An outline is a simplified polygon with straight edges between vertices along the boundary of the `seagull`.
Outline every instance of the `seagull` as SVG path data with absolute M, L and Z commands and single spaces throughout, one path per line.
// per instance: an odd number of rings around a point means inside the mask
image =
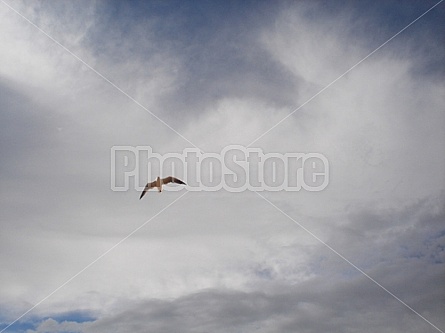
M 174 183 L 187 185 L 185 183 L 179 179 L 171 176 L 167 177 L 162 179 L 159 177 L 154 181 L 150 183 L 147 183 L 142 193 L 141 194 L 140 199 L 144 196 L 147 191 L 152 188 L 157 187 L 159 192 L 163 191 L 162 190 L 162 186 L 163 184 L 167 184 L 172 182 Z

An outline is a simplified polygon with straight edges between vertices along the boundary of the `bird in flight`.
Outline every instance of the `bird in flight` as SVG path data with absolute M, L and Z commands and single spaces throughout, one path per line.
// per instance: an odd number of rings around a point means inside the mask
M 152 188 L 157 187 L 159 192 L 163 191 L 162 190 L 162 186 L 163 184 L 174 183 L 187 185 L 185 183 L 179 179 L 171 176 L 161 179 L 159 176 L 154 182 L 148 183 L 147 184 L 141 194 L 140 199 L 144 196 L 147 191 Z

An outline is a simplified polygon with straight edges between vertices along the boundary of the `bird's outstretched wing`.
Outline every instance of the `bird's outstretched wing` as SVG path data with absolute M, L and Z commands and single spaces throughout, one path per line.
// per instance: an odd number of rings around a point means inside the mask
M 144 195 L 145 195 L 148 190 L 156 186 L 156 181 L 154 181 L 150 183 L 147 183 L 144 189 L 141 194 L 140 198 L 141 200 Z
M 165 184 L 167 184 L 171 182 L 175 182 L 174 183 L 186 185 L 186 183 L 185 183 L 181 180 L 177 178 L 170 176 L 169 177 L 165 177 L 167 178 L 162 179 L 162 183 Z

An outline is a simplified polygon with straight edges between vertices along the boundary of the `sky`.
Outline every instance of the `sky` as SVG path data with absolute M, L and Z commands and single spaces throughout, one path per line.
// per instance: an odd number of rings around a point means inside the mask
M 0 332 L 48 333 L 57 332 L 334 332 L 445 332 L 445 158 L 444 27 L 445 3 L 438 1 L 72 1 L 1 1 L 0 6 L 0 227 Z M 156 154 L 182 153 L 186 148 L 217 154 L 232 144 L 269 153 L 321 153 L 329 163 L 329 185 L 321 191 L 190 191 L 173 184 L 174 191 L 148 192 L 142 201 L 133 180 L 127 191 L 112 191 L 112 147 L 150 146 Z

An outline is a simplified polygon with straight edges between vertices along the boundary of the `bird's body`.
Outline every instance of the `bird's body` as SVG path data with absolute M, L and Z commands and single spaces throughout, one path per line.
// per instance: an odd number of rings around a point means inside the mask
M 178 179 L 174 177 L 170 176 L 162 179 L 159 177 L 154 181 L 150 183 L 147 183 L 147 184 L 141 194 L 140 199 L 142 198 L 149 189 L 154 188 L 156 187 L 158 190 L 158 192 L 162 192 L 162 186 L 163 184 L 167 184 L 173 182 L 178 184 L 182 184 L 186 185 L 184 182 L 179 179 Z

